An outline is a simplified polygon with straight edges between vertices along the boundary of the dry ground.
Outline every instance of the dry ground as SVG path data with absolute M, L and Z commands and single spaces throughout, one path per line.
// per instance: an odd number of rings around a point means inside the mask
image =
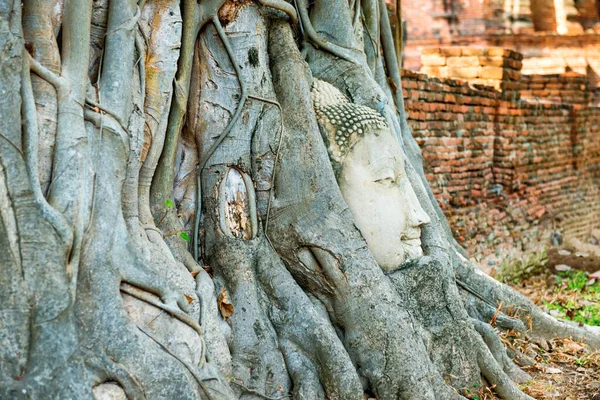
M 595 281 L 594 272 L 600 270 L 600 260 L 594 252 L 582 252 L 570 247 L 550 250 L 546 259 L 527 276 L 520 275 L 517 279 L 504 276 L 505 281 L 528 297 L 544 310 L 553 316 L 591 325 L 600 325 L 600 276 Z M 600 400 L 600 351 L 590 352 L 585 345 L 566 338 L 553 340 L 549 342 L 535 342 L 524 340 L 515 332 L 503 333 L 503 339 L 508 346 L 527 357 L 520 363 L 525 371 L 531 375 L 533 379 L 520 386 L 524 392 L 537 399 L 570 400 Z M 487 388 L 479 391 L 472 390 L 471 399 L 496 399 L 492 390 Z

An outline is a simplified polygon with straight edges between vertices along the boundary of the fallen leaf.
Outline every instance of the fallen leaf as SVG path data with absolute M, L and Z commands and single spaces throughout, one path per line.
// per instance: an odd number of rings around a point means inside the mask
M 578 343 L 568 339 L 563 340 L 563 346 L 566 351 L 572 354 L 576 354 L 585 349 L 585 346 L 582 345 Z
M 189 305 L 190 304 L 195 300 L 190 296 L 189 296 L 186 294 L 184 294 L 185 297 Z
M 545 372 L 551 374 L 561 374 L 564 372 L 560 369 L 551 367 L 549 367 L 545 369 Z
M 218 299 L 217 298 L 218 307 L 224 319 L 228 318 L 232 315 L 234 310 L 234 306 L 228 300 L 226 291 L 223 289 L 220 293 Z
M 494 327 L 499 313 L 501 312 L 502 307 L 502 303 L 501 301 L 496 310 L 495 313 L 492 318 L 490 322 L 488 323 L 493 327 Z

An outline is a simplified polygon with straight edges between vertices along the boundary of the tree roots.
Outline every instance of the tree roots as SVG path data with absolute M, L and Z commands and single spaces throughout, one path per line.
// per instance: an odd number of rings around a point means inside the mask
M 418 148 L 404 120 L 400 76 L 384 0 L 294 2 L 268 0 L 229 2 L 236 16 L 224 26 L 217 15 L 225 0 L 162 0 L 64 1 L 41 2 L 25 0 L 23 16 L 20 1 L 0 2 L 0 84 L 13 94 L 0 97 L 0 272 L 0 342 L 0 398 L 104 398 L 112 393 L 132 399 L 301 399 L 362 400 L 365 395 L 381 399 L 462 399 L 462 390 L 487 380 L 504 399 L 530 399 L 514 384 L 530 378 L 510 360 L 496 330 L 513 329 L 535 337 L 571 336 L 600 348 L 600 331 L 554 320 L 517 293 L 479 272 L 457 249 L 425 179 Z M 408 154 L 407 173 L 420 202 L 433 221 L 421 231 L 426 257 L 386 276 L 368 249 L 339 190 L 318 127 L 310 94 L 313 75 L 338 87 L 353 102 L 380 111 Z M 291 27 L 298 22 L 304 38 L 295 38 Z M 193 255 L 187 250 L 191 234 Z M 304 39 L 301 53 L 296 41 Z

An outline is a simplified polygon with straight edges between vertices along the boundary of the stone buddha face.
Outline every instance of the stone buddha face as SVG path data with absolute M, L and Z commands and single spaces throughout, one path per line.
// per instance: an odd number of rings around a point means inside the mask
M 342 194 L 372 254 L 385 272 L 396 271 L 402 264 L 424 256 L 421 244 L 421 226 L 431 221 L 420 204 L 406 174 L 403 150 L 383 119 L 375 110 L 350 103 L 336 88 L 324 82 L 316 81 L 313 87 L 313 99 L 322 132 Z

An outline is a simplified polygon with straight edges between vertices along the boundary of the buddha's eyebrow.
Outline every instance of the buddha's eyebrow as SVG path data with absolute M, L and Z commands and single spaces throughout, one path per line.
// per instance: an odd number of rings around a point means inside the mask
M 385 167 L 388 166 L 393 167 L 396 165 L 397 161 L 393 156 L 388 153 L 384 153 L 383 155 L 374 160 L 369 162 L 369 168 L 373 170 L 377 168 Z
M 395 161 L 395 157 L 386 152 L 378 158 L 374 160 L 369 162 L 369 165 L 375 165 L 389 160 L 393 162 Z

